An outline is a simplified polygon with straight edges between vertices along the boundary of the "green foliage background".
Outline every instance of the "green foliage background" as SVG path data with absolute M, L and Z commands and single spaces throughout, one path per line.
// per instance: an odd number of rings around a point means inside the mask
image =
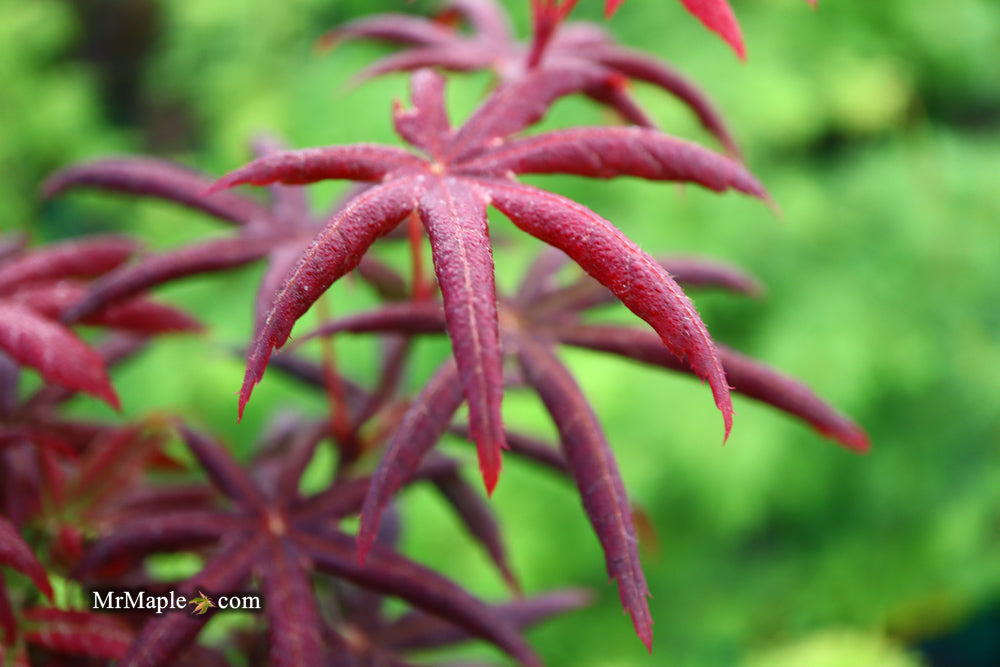
M 605 579 L 601 554 L 570 484 L 510 460 L 495 497 L 515 564 L 529 593 L 580 584 L 596 591 L 597 605 L 533 632 L 532 641 L 552 665 L 617 667 L 631 665 L 783 667 L 930 665 L 956 633 L 960 665 L 987 665 L 1000 656 L 1000 351 L 1000 85 L 1000 5 L 993 0 L 824 0 L 816 13 L 795 0 L 734 0 L 748 42 L 749 62 L 744 65 L 673 2 L 630 0 L 609 25 L 622 41 L 665 57 L 702 84 L 731 120 L 751 166 L 784 210 L 780 221 L 756 201 L 634 181 L 599 183 L 552 177 L 536 179 L 592 206 L 651 252 L 708 255 L 732 261 L 762 278 L 768 293 L 758 301 L 715 294 L 693 295 L 713 336 L 803 379 L 868 429 L 874 445 L 868 457 L 853 456 L 771 410 L 740 399 L 734 432 L 726 446 L 707 387 L 583 352 L 568 354 L 616 449 L 629 492 L 656 527 L 644 557 L 656 626 L 654 656 L 646 656 Z M 0 9 L 0 229 L 26 228 L 38 241 L 110 229 L 129 229 L 158 249 L 220 232 L 198 216 L 166 205 L 87 194 L 41 205 L 34 194 L 43 175 L 73 160 L 114 152 L 162 154 L 219 175 L 247 160 L 247 139 L 267 128 L 295 147 L 361 141 L 391 142 L 390 101 L 405 97 L 406 77 L 389 77 L 351 88 L 348 77 L 385 50 L 353 43 L 321 56 L 312 47 L 323 30 L 364 11 L 430 11 L 432 2 L 362 1 L 2 0 Z M 228 350 L 248 337 L 254 270 L 171 286 L 162 295 L 199 313 L 212 330 L 205 338 L 168 341 L 116 374 L 127 417 L 180 411 L 247 451 L 262 425 L 280 408 L 318 415 L 324 404 L 270 373 L 237 426 L 234 395 L 242 370 Z M 503 596 L 502 584 L 433 495 L 415 488 L 405 500 L 405 550 L 490 598 Z M 501 285 L 513 285 L 533 244 L 499 218 L 494 229 Z M 667 130 L 711 144 L 681 106 L 654 91 L 637 86 L 636 93 Z M 543 435 L 553 433 L 535 399 L 511 395 L 504 404 L 508 422 Z M 454 119 L 462 119 L 489 84 L 488 76 L 455 76 L 449 92 Z M 544 124 L 550 127 L 612 120 L 583 101 L 558 104 Z M 337 348 L 347 370 L 360 375 L 374 368 L 377 350 L 365 341 L 345 341 Z M 370 303 L 369 295 L 348 281 L 332 290 L 335 314 Z M 415 388 L 448 347 L 429 342 L 410 382 Z M 339 186 L 314 187 L 315 205 L 327 207 Z M 505 0 L 525 30 L 527 2 Z M 587 0 L 577 14 L 598 20 L 601 3 Z M 92 414 L 104 409 L 90 400 L 74 407 Z M 456 441 L 452 450 L 471 459 L 470 449 Z

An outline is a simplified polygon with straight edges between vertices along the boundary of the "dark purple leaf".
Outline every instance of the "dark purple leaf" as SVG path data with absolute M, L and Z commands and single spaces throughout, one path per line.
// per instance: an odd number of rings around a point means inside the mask
M 42 193 L 45 198 L 52 198 L 69 189 L 80 187 L 89 187 L 136 195 L 150 196 L 174 202 L 206 213 L 221 220 L 243 225 L 258 221 L 266 221 L 271 216 L 264 208 L 252 200 L 234 193 L 229 193 L 215 197 L 204 197 L 203 193 L 213 183 L 210 178 L 180 165 L 166 161 L 146 158 L 112 158 L 77 165 L 61 170 L 48 178 L 42 186 Z
M 193 275 L 226 270 L 249 263 L 263 257 L 274 247 L 276 240 L 268 236 L 249 236 L 213 240 L 160 254 L 143 257 L 141 262 L 125 266 L 104 276 L 93 283 L 87 296 L 75 306 L 64 313 L 64 320 L 71 322 L 85 319 L 109 305 L 138 294 L 152 287 Z
M 282 469 L 275 488 L 274 498 L 277 504 L 284 507 L 290 504 L 298 495 L 299 484 L 303 473 L 313 458 L 318 446 L 329 432 L 329 424 L 325 420 L 309 427 L 299 429 L 294 433 L 288 446 L 284 449 Z
M 213 485 L 234 501 L 245 504 L 262 512 L 266 510 L 266 502 L 260 491 L 252 482 L 243 469 L 234 459 L 225 446 L 203 434 L 184 427 L 180 427 L 179 431 L 191 451 L 197 459 L 201 467 L 208 475 Z
M 161 550 L 179 551 L 196 546 L 212 544 L 228 531 L 233 532 L 250 527 L 253 521 L 220 511 L 199 509 L 175 511 L 154 516 L 142 516 L 137 519 L 116 526 L 114 532 L 99 538 L 90 545 L 78 567 L 78 572 L 84 576 L 99 575 L 108 570 L 114 570 L 120 563 L 133 564 L 146 555 Z
M 389 301 L 397 301 L 409 298 L 409 290 L 403 278 L 391 268 L 370 255 L 366 255 L 361 261 L 357 268 L 357 275 L 373 287 L 382 299 Z
M 309 578 L 305 554 L 301 554 L 288 540 L 274 538 L 268 548 L 267 567 L 261 568 L 261 584 L 265 598 L 269 629 L 269 664 L 275 667 L 309 667 L 322 664 L 323 646 L 319 633 L 320 617 L 316 606 L 312 583 Z
M 19 400 L 20 393 L 19 389 L 20 377 L 20 370 L 17 364 L 6 354 L 0 351 L 0 418 L 5 419 L 16 410 Z
M 31 282 L 56 280 L 64 278 L 87 277 L 99 275 L 115 268 L 127 260 L 137 247 L 136 242 L 128 238 L 115 236 L 105 236 L 53 244 L 12 259 L 0 266 L 0 294 L 9 294 L 22 285 Z
M 116 661 L 124 656 L 133 638 L 133 632 L 125 623 L 114 617 L 81 611 L 46 608 L 35 608 L 24 611 L 25 638 L 28 642 L 55 652 L 81 657 L 97 658 Z
M 524 458 L 562 474 L 568 473 L 565 458 L 559 450 L 550 444 L 536 438 L 520 433 L 512 432 L 508 430 L 505 435 L 511 453 Z M 464 437 L 468 437 L 467 427 L 461 426 L 450 426 L 448 431 Z
M 510 588 L 515 592 L 520 590 L 520 586 L 510 567 L 498 522 L 489 506 L 484 500 L 456 471 L 432 478 L 433 483 L 456 513 L 472 537 L 482 545 Z
M 358 534 L 358 558 L 363 564 L 377 534 L 381 515 L 396 491 L 413 476 L 425 454 L 437 443 L 463 400 L 463 392 L 454 360 L 448 360 L 428 382 L 413 402 L 397 428 L 395 436 L 387 447 L 371 479 L 361 514 L 361 522 Z
M 7 588 L 6 581 L 2 571 L 0 571 L 0 629 L 2 629 L 4 634 L 3 640 L 0 644 L 0 647 L 5 646 L 13 645 L 16 639 L 17 633 L 17 621 L 10 603 Z M 3 657 L 2 648 L 0 648 L 0 661 Z
M 189 647 L 206 622 L 211 618 L 212 614 L 196 615 L 182 612 L 165 614 L 154 618 L 145 625 L 120 663 L 120 667 L 157 667 L 175 664 L 174 657 L 181 651 Z M 181 591 L 190 599 L 200 590 L 211 596 L 232 591 L 248 578 L 254 561 L 264 547 L 264 538 L 259 536 L 234 540 L 213 556 L 198 575 L 190 579 Z
M 448 645 L 470 638 L 462 629 L 440 619 L 418 611 L 414 611 L 406 614 L 381 630 L 378 635 L 379 642 L 403 650 L 425 649 Z M 568 590 L 534 597 L 521 599 L 494 606 L 495 611 L 519 629 L 526 629 L 551 617 L 557 616 L 589 604 L 593 598 L 589 592 L 581 590 Z
M 682 287 L 715 287 L 753 296 L 758 296 L 763 292 L 763 288 L 758 281 L 748 274 L 725 263 L 689 258 L 666 258 L 659 261 L 661 265 Z M 535 316 L 545 313 L 577 313 L 599 306 L 618 302 L 613 293 L 587 276 L 582 279 L 566 287 L 551 291 L 547 294 L 538 296 L 528 306 Z
M 388 304 L 376 310 L 354 314 L 323 324 L 313 331 L 297 339 L 291 349 L 297 348 L 307 341 L 317 337 L 323 337 L 342 332 L 359 333 L 402 333 L 411 334 L 434 333 L 445 333 L 446 329 L 443 309 L 441 303 L 436 301 L 408 301 Z
M 538 393 L 559 430 L 565 455 L 580 492 L 584 507 L 604 551 L 609 576 L 617 580 L 622 605 L 629 612 L 638 635 L 651 653 L 652 649 L 652 621 L 646 598 L 649 594 L 638 553 L 636 533 L 628 500 L 614 457 L 597 419 L 579 387 L 551 349 L 524 336 L 518 339 L 518 353 L 523 371 Z
M 484 604 L 453 583 L 433 571 L 378 545 L 369 550 L 367 564 L 359 566 L 356 557 L 359 547 L 355 539 L 343 533 L 331 532 L 319 537 L 293 530 L 291 537 L 298 545 L 309 553 L 318 568 L 334 576 L 349 580 L 367 589 L 400 598 L 419 608 L 444 618 L 464 629 L 472 635 L 490 641 L 526 666 L 539 666 L 540 662 L 513 626 Z
M 868 450 L 870 443 L 864 431 L 850 420 L 829 406 L 805 385 L 724 346 L 719 346 L 717 350 L 726 372 L 726 376 L 735 391 L 768 404 L 806 421 L 824 435 L 838 441 L 854 451 L 864 452 Z M 563 343 L 616 354 L 647 363 L 682 372 L 691 372 L 690 368 L 665 351 L 651 332 L 622 327 L 592 325 L 583 327 L 555 326 L 547 327 L 548 332 Z

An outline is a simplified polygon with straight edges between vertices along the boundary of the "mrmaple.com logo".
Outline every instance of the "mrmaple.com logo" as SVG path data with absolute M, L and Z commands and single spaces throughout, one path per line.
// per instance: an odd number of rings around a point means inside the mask
M 199 590 L 196 597 L 188 598 L 173 591 L 160 594 L 152 594 L 146 591 L 120 590 L 105 590 L 92 592 L 92 609 L 107 611 L 148 611 L 159 614 L 169 611 L 178 611 L 190 608 L 190 613 L 200 615 L 206 613 L 208 609 L 258 611 L 262 609 L 260 594 L 241 594 L 210 596 Z

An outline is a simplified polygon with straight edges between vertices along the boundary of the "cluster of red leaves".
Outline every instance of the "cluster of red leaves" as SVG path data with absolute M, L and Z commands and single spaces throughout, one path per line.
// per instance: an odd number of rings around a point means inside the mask
M 436 20 L 391 14 L 358 20 L 331 32 L 325 40 L 375 39 L 407 47 L 367 68 L 361 76 L 411 70 L 411 106 L 393 109 L 394 128 L 410 148 L 365 144 L 287 151 L 272 139 L 257 142 L 254 161 L 216 181 L 176 164 L 145 158 L 113 158 L 72 166 L 52 176 L 42 188 L 46 198 L 82 187 L 167 200 L 201 212 L 235 228 L 230 236 L 136 258 L 134 242 L 116 236 L 28 250 L 17 239 L 0 244 L 0 563 L 26 575 L 31 585 L 9 586 L 0 578 L 0 623 L 5 663 L 118 660 L 121 665 L 229 664 L 222 652 L 191 644 L 214 613 L 110 616 L 52 606 L 51 573 L 74 586 L 219 595 L 255 587 L 265 596 L 266 612 L 250 629 L 231 632 L 229 646 L 255 665 L 408 665 L 409 652 L 481 638 L 526 666 L 540 664 L 522 636 L 526 627 L 585 602 L 578 591 L 523 598 L 489 502 L 464 478 L 459 462 L 433 449 L 448 433 L 474 441 L 487 493 L 498 483 L 503 449 L 574 481 L 636 632 L 651 650 L 652 626 L 634 519 L 613 452 L 596 414 L 556 350 L 564 344 L 696 376 L 708 382 L 728 435 L 732 420 L 730 389 L 775 406 L 855 451 L 869 446 L 863 431 L 793 379 L 714 342 L 681 285 L 755 294 L 757 282 L 733 267 L 699 259 L 651 257 L 599 214 L 561 195 L 518 182 L 518 175 L 552 173 L 690 183 L 720 192 L 732 189 L 769 202 L 766 191 L 741 162 L 736 144 L 708 97 L 673 68 L 616 44 L 599 25 L 564 22 L 577 0 L 532 0 L 533 38 L 518 43 L 500 9 L 492 0 L 452 0 Z M 106 370 L 138 351 L 152 334 L 198 329 L 193 319 L 143 296 L 148 289 L 186 277 L 227 270 L 260 260 L 268 264 L 254 303 L 255 321 L 239 403 L 240 415 L 269 363 L 329 397 L 330 413 L 317 419 L 281 418 L 258 442 L 249 463 L 237 462 L 222 443 L 176 418 L 122 426 L 68 419 L 62 406 L 79 391 L 119 405 Z M 449 579 L 399 554 L 395 495 L 414 483 L 430 485 L 496 567 L 516 598 L 508 603 L 486 604 Z M 308 337 L 360 332 L 381 337 L 382 369 L 371 382 L 357 384 L 339 373 L 326 347 L 321 364 L 283 351 L 295 324 L 335 282 L 353 271 L 379 296 L 381 307 L 328 322 Z M 487 213 L 491 206 L 546 245 L 514 294 L 497 294 Z M 724 148 L 724 155 L 662 133 L 627 91 L 628 80 L 648 82 L 683 101 Z M 615 110 L 630 127 L 581 127 L 524 135 L 559 98 L 578 93 Z M 463 124 L 454 127 L 444 109 L 444 77 L 431 67 L 454 71 L 492 68 L 500 82 Z M 527 389 L 536 394 L 557 427 L 558 446 L 513 431 L 500 419 L 503 393 Z M 401 390 L 415 338 L 447 334 L 453 351 L 414 397 Z M 739 28 L 726 0 L 682 0 L 689 11 L 744 55 Z M 356 187 L 324 217 L 311 215 L 301 186 L 326 179 L 354 180 Z M 203 563 L 196 575 L 174 582 L 150 574 L 149 555 L 194 552 Z M 414 275 L 408 280 L 367 251 L 381 239 L 403 237 L 413 246 Z M 303 492 L 302 475 L 327 443 L 338 453 L 331 480 L 319 491 Z M 588 314 L 620 301 L 649 328 L 593 323 Z M 163 450 L 178 436 L 208 481 L 178 479 L 184 467 Z M 70 329 L 78 323 L 120 331 L 92 348 Z M 23 366 L 42 374 L 43 388 L 25 397 L 17 384 Z M 243 184 L 271 186 L 268 205 L 228 189 Z M 429 241 L 436 280 L 430 285 L 416 260 Z M 389 614 L 383 598 L 401 599 L 409 611 Z M 343 520 L 360 516 L 357 536 L 343 530 Z M 468 424 L 454 421 L 463 402 L 468 406 Z M 609 16 L 622 1 L 606 0 Z
M 119 400 L 108 377 L 108 369 L 137 352 L 151 335 L 200 330 L 198 323 L 184 313 L 138 294 L 90 313 L 79 322 L 113 331 L 93 348 L 69 328 L 66 315 L 89 289 L 88 280 L 108 273 L 125 262 L 138 246 L 125 237 L 101 237 L 27 250 L 23 238 L 5 238 L 0 249 L 0 515 L 0 563 L 27 575 L 34 587 L 12 591 L 0 574 L 0 658 L 5 664 L 28 665 L 30 655 L 43 653 L 55 664 L 68 655 L 110 660 L 119 657 L 132 640 L 132 630 L 118 619 L 86 612 L 38 605 L 38 593 L 52 601 L 53 590 L 46 567 L 21 535 L 22 526 L 44 534 L 49 565 L 64 569 L 82 555 L 84 533 L 112 521 L 125 497 L 137 489 L 136 470 L 169 467 L 172 463 L 158 454 L 162 439 L 140 427 L 123 427 L 62 417 L 61 408 L 79 392 L 90 394 L 118 408 Z M 31 368 L 42 376 L 43 386 L 27 394 L 21 390 L 22 368 Z

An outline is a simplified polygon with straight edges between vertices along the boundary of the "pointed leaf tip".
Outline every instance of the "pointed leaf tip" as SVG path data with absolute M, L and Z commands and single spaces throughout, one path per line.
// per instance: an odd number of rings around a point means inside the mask
M 487 466 L 485 465 L 481 466 L 481 470 L 487 496 L 491 498 L 498 482 L 501 465 L 499 453 L 499 448 L 497 448 L 495 462 L 491 460 L 491 464 Z
M 607 0 L 604 13 L 605 19 L 611 19 L 621 5 L 623 4 L 624 0 Z
M 732 418 L 734 414 L 731 402 L 727 400 L 728 401 L 721 402 L 717 400 L 716 405 L 723 415 L 725 430 L 723 444 L 727 442 L 731 432 L 732 424 Z
M 685 7 L 709 29 L 719 35 L 734 51 L 740 60 L 746 61 L 746 52 L 741 29 L 732 9 L 726 0 L 681 0 Z

